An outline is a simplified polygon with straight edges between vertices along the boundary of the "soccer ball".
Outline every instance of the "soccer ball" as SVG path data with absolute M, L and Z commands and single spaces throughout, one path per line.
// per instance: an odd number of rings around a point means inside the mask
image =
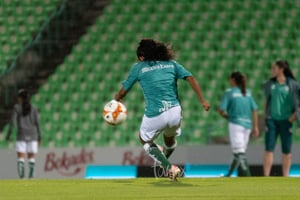
M 106 122 L 111 125 L 116 125 L 120 124 L 126 120 L 127 114 L 127 108 L 122 103 L 115 100 L 111 100 L 113 101 L 108 102 L 104 107 L 102 114 L 105 121 Z

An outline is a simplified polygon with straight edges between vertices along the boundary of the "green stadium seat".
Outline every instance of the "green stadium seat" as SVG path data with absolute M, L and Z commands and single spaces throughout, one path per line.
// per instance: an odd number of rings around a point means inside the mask
M 0 71 L 4 72 L 7 66 L 7 62 L 13 60 L 18 53 L 24 47 L 26 43 L 32 40 L 31 34 L 39 29 L 41 24 L 46 21 L 49 16 L 56 8 L 57 3 L 62 2 L 62 0 L 42 1 L 30 0 L 22 1 L 16 0 L 14 1 L 4 0 L 0 7 L 0 32 L 1 42 L 3 50 L 1 53 L 0 66 Z
M 125 79 L 132 64 L 137 61 L 135 53 L 137 42 L 144 37 L 149 37 L 171 43 L 177 52 L 176 60 L 190 70 L 199 81 L 205 97 L 209 100 L 212 106 L 218 106 L 225 89 L 229 87 L 227 76 L 234 70 L 240 70 L 248 76 L 248 85 L 257 100 L 261 113 L 263 108 L 263 94 L 261 88 L 261 83 L 270 76 L 270 64 L 277 59 L 287 59 L 293 67 L 299 66 L 300 60 L 297 56 L 300 42 L 297 38 L 300 13 L 300 4 L 295 4 L 289 1 L 280 1 L 276 3 L 272 1 L 224 1 L 212 0 L 198 1 L 194 0 L 186 2 L 177 0 L 171 1 L 161 1 L 133 0 L 129 1 L 115 0 L 105 8 L 103 13 L 88 30 L 62 64 L 33 98 L 33 102 L 41 109 L 42 127 L 50 146 L 115 146 L 139 145 L 138 134 L 140 122 L 143 115 L 143 97 L 139 86 L 134 86 L 124 101 L 128 109 L 128 119 L 123 125 L 113 127 L 103 122 L 101 113 L 103 105 L 113 98 L 114 93 L 119 89 L 121 81 Z M 211 142 L 214 138 L 227 137 L 226 121 L 221 118 L 217 112 L 204 112 L 196 98 L 194 93 L 186 82 L 179 81 L 179 95 L 182 99 L 183 117 L 182 136 L 178 138 L 181 144 L 203 145 Z M 34 29 L 44 20 L 32 20 L 36 17 L 47 17 L 47 10 L 56 3 L 31 0 L 22 2 L 22 6 L 15 11 L 0 10 L 5 17 L 0 16 L 0 33 L 2 42 L 12 38 L 7 46 L 3 44 L 4 58 L 0 57 L 0 64 L 5 62 L 14 55 L 19 48 L 14 46 L 30 39 L 27 23 Z M 6 21 L 6 17 L 9 12 L 17 13 Z M 293 72 L 299 76 L 300 70 L 294 67 Z M 19 15 L 27 15 L 25 19 L 21 21 Z M 295 137 L 300 142 L 300 137 L 296 133 Z M 30 9 L 35 11 L 28 15 Z M 14 44 L 13 48 L 10 43 Z

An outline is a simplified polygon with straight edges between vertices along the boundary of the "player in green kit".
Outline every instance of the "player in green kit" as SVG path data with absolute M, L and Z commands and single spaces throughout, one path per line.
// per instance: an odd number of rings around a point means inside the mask
M 300 88 L 299 83 L 296 82 L 287 62 L 285 61 L 276 61 L 272 67 L 272 78 L 267 81 L 264 85 L 264 90 L 266 98 L 265 114 L 266 116 L 265 123 L 266 121 L 265 147 L 264 162 L 264 175 L 269 177 L 273 161 L 273 153 L 278 135 L 279 135 L 281 140 L 282 158 L 282 172 L 283 176 L 289 176 L 289 174 L 291 163 L 291 155 L 292 135 L 291 131 L 292 127 L 292 123 L 298 118 L 298 122 L 300 122 L 300 117 L 299 98 Z
M 162 43 L 151 39 L 142 39 L 137 49 L 137 55 L 139 62 L 133 65 L 127 78 L 122 84 L 121 88 L 115 96 L 116 101 L 122 100 L 137 81 L 140 84 L 144 95 L 145 103 L 145 113 L 140 128 L 140 140 L 146 152 L 150 156 L 163 167 L 168 171 L 168 175 L 171 181 L 174 181 L 180 173 L 180 169 L 176 166 L 171 164 L 168 159 L 174 150 L 177 144 L 175 137 L 181 134 L 180 124 L 181 122 L 181 106 L 178 98 L 177 83 L 177 79 L 182 79 L 187 80 L 195 92 L 199 101 L 205 110 L 209 110 L 210 105 L 203 97 L 199 84 L 189 71 L 187 71 L 184 67 L 173 60 L 173 54 L 172 50 Z M 163 133 L 164 139 L 164 145 L 163 150 L 155 143 L 155 139 L 161 134 L 159 133 Z
M 219 111 L 222 116 L 228 120 L 229 124 L 229 133 L 231 146 L 233 154 L 233 159 L 232 163 L 228 172 L 225 176 L 230 177 L 234 170 L 238 167 L 240 167 L 243 176 L 249 176 L 251 175 L 246 157 L 246 151 L 250 135 L 252 129 L 252 134 L 257 137 L 259 134 L 258 125 L 257 106 L 252 96 L 250 91 L 246 89 L 246 80 L 244 76 L 239 72 L 233 72 L 230 76 L 229 80 L 231 88 L 226 91 L 224 95 L 220 106 Z

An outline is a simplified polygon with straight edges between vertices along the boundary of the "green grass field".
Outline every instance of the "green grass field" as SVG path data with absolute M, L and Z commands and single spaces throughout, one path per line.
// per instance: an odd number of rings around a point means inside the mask
M 162 199 L 169 199 L 167 200 L 178 199 L 183 200 L 188 199 L 225 200 L 266 199 L 275 200 L 279 199 L 292 200 L 300 200 L 300 178 L 254 178 L 199 178 L 195 179 L 189 178 L 182 178 L 177 182 L 170 182 L 166 179 L 144 178 L 116 180 L 0 180 L 0 200 L 24 200 L 28 199 L 33 200 L 87 200 L 110 199 L 121 200 L 126 199 L 130 200 L 137 199 L 145 200 Z

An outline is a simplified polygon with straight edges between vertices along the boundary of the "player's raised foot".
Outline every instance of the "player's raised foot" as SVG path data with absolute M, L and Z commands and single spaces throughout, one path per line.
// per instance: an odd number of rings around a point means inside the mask
M 176 165 L 172 165 L 170 169 L 168 171 L 168 176 L 170 181 L 177 181 L 177 177 L 180 175 L 181 171 Z

